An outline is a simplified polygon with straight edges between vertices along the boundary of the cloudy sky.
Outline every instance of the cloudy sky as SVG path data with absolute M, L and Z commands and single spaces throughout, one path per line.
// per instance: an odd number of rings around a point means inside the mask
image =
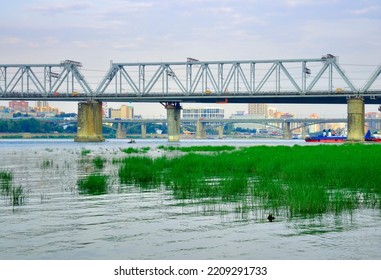
M 110 62 L 185 61 L 186 57 L 194 57 L 201 60 L 221 60 L 307 58 L 318 58 L 324 54 L 331 53 L 338 56 L 343 68 L 359 69 L 369 65 L 366 75 L 371 74 L 381 62 L 381 2 L 377 0 L 238 0 L 157 0 L 137 1 L 115 0 L 38 0 L 12 0 L 2 4 L 0 15 L 1 34 L 0 39 L 0 63 L 57 63 L 66 59 L 82 61 L 85 75 L 100 80 L 109 67 Z M 311 112 L 316 112 L 329 116 L 345 116 L 346 106 L 311 105 L 306 108 L 296 105 L 273 105 L 283 111 L 288 111 L 301 115 Z M 166 114 L 160 105 L 133 104 L 137 113 L 147 116 Z M 235 110 L 247 109 L 246 105 L 226 105 L 226 110 L 229 114 Z M 376 106 L 367 106 L 368 111 L 375 110 Z M 69 104 L 58 104 L 62 107 L 69 107 Z M 76 104 L 70 104 L 71 108 L 76 108 Z

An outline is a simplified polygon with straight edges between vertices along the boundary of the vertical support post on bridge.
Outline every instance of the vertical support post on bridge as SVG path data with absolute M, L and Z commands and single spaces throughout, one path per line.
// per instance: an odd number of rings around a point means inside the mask
M 292 137 L 291 130 L 291 126 L 290 122 L 284 121 L 283 126 L 284 133 L 283 138 L 287 140 L 290 140 Z
M 181 111 L 182 107 L 181 107 L 179 102 L 165 102 L 167 103 L 162 103 L 162 104 L 165 108 L 167 111 L 167 119 L 168 137 L 168 141 L 173 142 L 179 142 L 180 140 L 180 125 Z
M 223 139 L 224 131 L 224 125 L 222 124 L 218 126 L 218 139 Z
M 126 139 L 126 130 L 123 123 L 118 122 L 118 126 L 116 134 L 116 139 Z
M 196 128 L 196 139 L 204 139 L 206 138 L 206 134 L 205 125 L 200 119 L 198 121 L 197 119 Z
M 76 142 L 102 142 L 105 140 L 102 134 L 102 102 L 90 100 L 86 102 L 80 102 L 78 105 L 78 111 L 77 134 L 74 140 Z
M 302 129 L 301 138 L 304 139 L 307 137 L 307 127 L 305 126 L 307 124 L 303 124 L 305 125 L 301 128 Z
M 365 111 L 364 102 L 363 98 L 358 97 L 360 98 L 355 97 L 357 98 L 352 98 L 348 99 L 347 103 L 348 123 L 348 130 L 347 141 L 355 142 L 359 142 L 364 141 L 364 125 L 365 121 L 364 119 Z
M 147 134 L 146 131 L 146 124 L 144 123 L 142 124 L 141 125 L 141 137 L 142 139 L 146 139 Z

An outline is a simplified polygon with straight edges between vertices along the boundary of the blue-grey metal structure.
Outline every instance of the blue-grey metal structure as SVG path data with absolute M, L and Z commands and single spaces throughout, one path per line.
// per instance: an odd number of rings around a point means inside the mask
M 66 60 L 58 64 L 0 64 L 0 95 L 1 99 L 35 99 L 64 98 L 66 101 L 68 97 L 80 94 L 88 98 L 93 96 L 94 92 L 86 81 L 84 76 L 80 71 L 81 63 L 76 61 Z
M 363 97 L 366 104 L 381 104 L 381 86 L 375 88 L 374 84 L 381 74 L 381 65 L 377 68 L 364 85 L 359 87 L 353 83 L 339 63 L 335 56 L 329 54 L 319 58 L 307 59 L 261 60 L 227 61 L 198 61 L 192 58 L 185 62 L 117 63 L 113 63 L 103 79 L 97 83 L 96 89 L 92 89 L 80 70 L 81 63 L 69 60 L 56 64 L 36 64 L 32 65 L 8 64 L 0 64 L 0 99 L 5 100 L 21 99 L 33 100 L 82 101 L 93 99 L 101 101 L 160 102 L 249 103 L 346 103 L 348 98 L 355 97 Z

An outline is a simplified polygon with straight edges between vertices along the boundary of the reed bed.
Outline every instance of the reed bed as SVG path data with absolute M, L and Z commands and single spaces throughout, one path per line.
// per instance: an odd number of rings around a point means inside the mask
M 128 147 L 130 148 L 121 149 L 121 151 L 127 154 L 139 154 L 146 153 L 151 149 L 148 147 L 136 148 Z
M 11 172 L 5 171 L 0 171 L 0 185 L 1 195 L 7 198 L 12 206 L 20 206 L 24 204 L 27 197 L 28 191 L 27 191 L 21 186 L 14 186 L 12 182 L 13 180 L 13 175 Z
M 102 156 L 97 156 L 95 157 L 94 157 L 92 161 L 95 167 L 99 169 L 100 169 L 104 168 L 104 164 L 105 164 L 107 160 L 106 159 L 101 157 Z
M 232 151 L 236 149 L 236 147 L 232 146 L 225 145 L 219 146 L 197 146 L 183 147 L 167 146 L 161 145 L 157 148 L 167 151 L 173 151 L 192 152 L 215 152 Z
M 96 173 L 94 173 L 89 175 L 84 178 L 78 180 L 77 183 L 79 191 L 81 194 L 94 195 L 106 194 L 108 191 L 108 180 L 109 176 Z
M 11 187 L 11 183 L 13 179 L 13 175 L 11 172 L 5 171 L 0 171 L 0 186 L 1 194 L 4 195 L 9 195 L 9 194 Z
M 82 156 L 86 156 L 91 153 L 91 150 L 87 149 L 81 149 L 81 154 Z
M 380 198 L 381 194 L 381 165 L 378 158 L 381 153 L 381 145 L 349 145 L 289 146 L 257 146 L 207 154 L 190 153 L 174 158 L 163 157 L 154 159 L 144 156 L 136 156 L 123 159 L 119 172 L 121 182 L 127 184 L 135 184 L 143 188 L 153 188 L 163 186 L 172 191 L 176 199 L 203 199 L 207 198 L 222 202 L 234 201 L 242 203 L 242 208 L 246 209 L 251 206 L 259 204 L 265 208 L 275 212 L 286 209 L 286 215 L 291 217 L 297 215 L 307 216 L 328 213 L 336 213 L 349 212 L 359 208 L 381 208 Z

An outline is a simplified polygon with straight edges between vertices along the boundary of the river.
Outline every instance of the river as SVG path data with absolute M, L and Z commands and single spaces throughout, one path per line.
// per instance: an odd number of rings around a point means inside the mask
M 142 190 L 136 187 L 120 185 L 118 178 L 118 165 L 111 163 L 113 159 L 129 156 L 120 150 L 132 146 L 125 140 L 108 140 L 103 143 L 76 143 L 71 140 L 0 140 L 0 171 L 12 172 L 14 186 L 22 186 L 25 192 L 25 200 L 22 205 L 13 206 L 6 195 L 0 196 L 0 259 L 32 259 L 36 260 L 55 259 L 61 260 L 124 259 L 161 260 L 174 259 L 178 260 L 201 259 L 261 259 L 278 260 L 290 259 L 315 260 L 381 259 L 381 210 L 360 209 L 348 214 L 337 215 L 329 214 L 313 218 L 290 218 L 279 216 L 273 223 L 267 222 L 265 210 L 251 211 L 243 214 L 236 211 L 233 203 L 206 204 L 177 200 L 168 190 Z M 94 171 L 94 165 L 84 158 L 93 158 L 98 155 L 108 160 L 102 172 L 110 174 L 110 192 L 102 195 L 85 195 L 78 193 L 77 180 Z M 177 145 L 185 146 L 198 145 L 229 145 L 240 146 L 263 145 L 305 145 L 302 140 L 182 140 Z M 132 147 L 150 147 L 149 156 L 160 156 L 166 152 L 156 149 L 160 145 L 173 145 L 164 140 L 138 140 Z M 84 148 L 91 151 L 87 156 L 81 155 Z

